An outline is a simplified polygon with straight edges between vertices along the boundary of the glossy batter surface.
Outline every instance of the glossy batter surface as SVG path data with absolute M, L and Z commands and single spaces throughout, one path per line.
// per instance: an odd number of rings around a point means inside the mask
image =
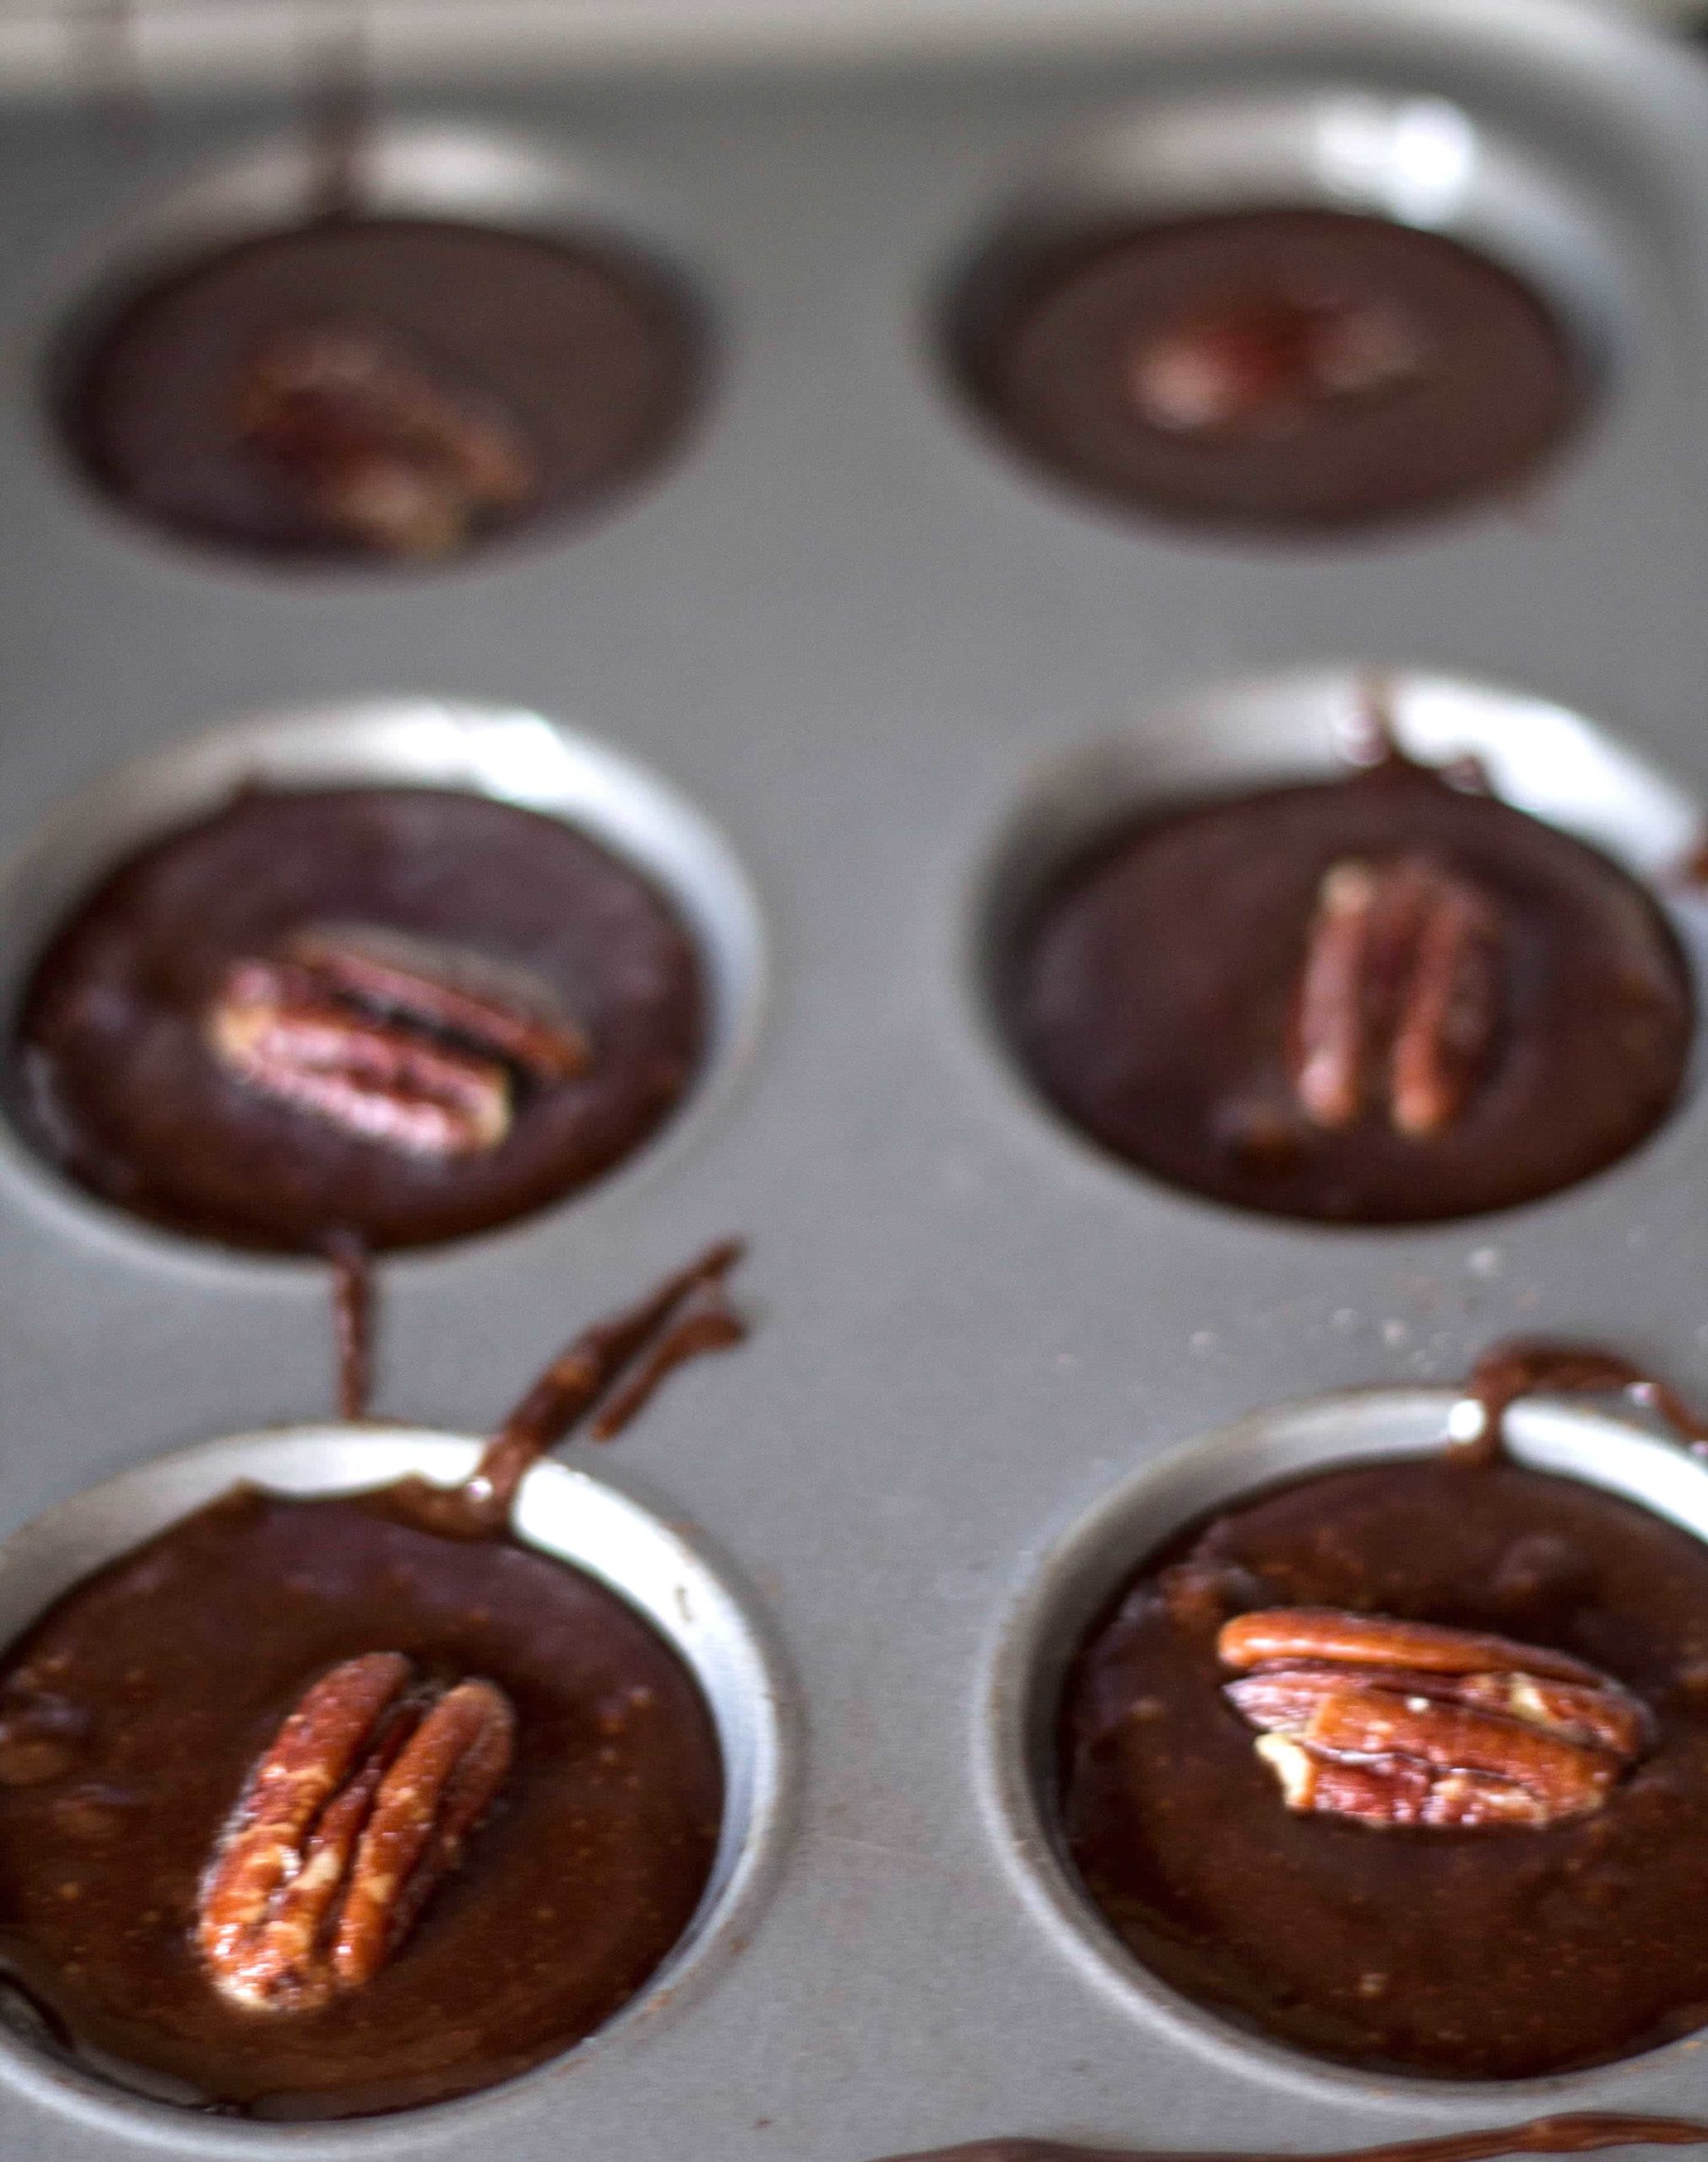
M 1123 833 L 1061 877 L 1023 927 L 999 988 L 1014 1043 L 1044 1092 L 1067 1117 L 1116 1155 L 1210 1198 L 1274 1214 L 1370 1224 L 1448 1218 L 1510 1206 L 1572 1184 L 1639 1143 L 1671 1110 L 1682 1084 L 1694 1019 L 1688 977 L 1672 933 L 1652 900 L 1621 868 L 1575 839 L 1489 797 L 1456 789 L 1427 769 L 1392 758 L 1342 781 L 1288 787 L 1185 808 Z M 1441 1133 L 1415 1138 L 1369 1112 L 1345 1128 L 1323 1129 L 1300 1114 L 1286 1067 L 1293 1008 L 1319 886 L 1333 863 L 1422 851 L 1471 879 L 1499 910 L 1503 942 L 1501 1018 L 1491 1060 L 1462 1113 Z
M 1586 399 L 1586 383 L 1559 324 L 1536 295 L 1504 268 L 1451 241 L 1373 216 L 1277 209 L 1096 231 L 1053 247 L 991 286 L 965 335 L 962 361 L 969 388 L 988 416 L 1022 454 L 1073 485 L 1130 509 L 1234 526 L 1309 532 L 1377 524 L 1514 490 L 1529 479 L 1575 427 Z M 1185 429 L 1155 425 L 1132 394 L 1135 353 L 1179 326 L 1275 307 L 1393 312 L 1418 350 L 1418 365 L 1382 394 L 1291 400 L 1274 426 Z
M 672 906 L 646 878 L 561 822 L 473 795 L 429 790 L 375 789 L 252 795 L 138 854 L 95 891 L 43 953 L 22 1009 L 6 1081 L 12 1111 L 35 1149 L 101 1198 L 173 1229 L 242 1247 L 319 1251 L 331 1232 L 356 1232 L 376 1249 L 447 1240 L 491 1227 L 558 1198 L 623 1158 L 656 1128 L 690 1085 L 703 1042 L 703 996 L 698 958 Z M 523 1088 L 511 1132 L 496 1149 L 449 1160 L 410 1154 L 353 1135 L 248 1089 L 214 1062 L 203 1035 L 205 1010 L 230 961 L 270 948 L 306 922 L 353 919 L 459 945 L 538 976 L 586 1033 L 593 1053 L 585 1072 L 562 1082 Z
M 484 2088 L 559 2053 L 611 2018 L 665 1958 L 697 1910 L 711 1869 L 724 1804 L 720 1752 L 704 1701 L 680 1659 L 634 1611 L 583 1573 L 507 1540 L 447 1540 L 388 1516 L 386 1500 L 294 1502 L 238 1490 L 73 1589 L 8 1654 L 0 1673 L 0 1961 L 71 2049 L 96 2067 L 165 2097 L 268 2117 L 330 2117 L 399 2109 Z M 306 1685 L 344 1659 L 379 1649 L 403 1653 L 430 1680 L 485 1676 L 507 1692 L 518 1714 L 517 1758 L 499 1799 L 391 1962 L 366 1986 L 314 2013 L 247 2013 L 214 1992 L 192 1940 L 199 1879 L 247 1773 Z
M 1437 1459 L 1339 1470 L 1261 1494 L 1188 1531 L 1142 1569 L 1082 1646 L 1066 1685 L 1060 1720 L 1059 1795 L 1065 1844 L 1092 1898 L 1140 1960 L 1182 1994 L 1291 2046 L 1371 2069 L 1483 2079 L 1531 2077 L 1619 2058 L 1694 2031 L 1708 2021 L 1708 1940 L 1698 1924 L 1708 1892 L 1708 1548 L 1694 1536 L 1594 1487 L 1499 1463 L 1478 1465 Z M 1287 1812 L 1249 1727 L 1222 1696 L 1217 1630 L 1232 1615 L 1268 1605 L 1322 1605 L 1490 1632 L 1577 1655 L 1634 1690 L 1656 1716 L 1656 1745 L 1596 1815 L 1542 1829 L 1451 1831 L 1377 1828 Z

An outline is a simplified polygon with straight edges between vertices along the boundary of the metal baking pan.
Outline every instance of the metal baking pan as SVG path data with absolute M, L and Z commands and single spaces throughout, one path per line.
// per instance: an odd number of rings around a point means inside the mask
M 9 105 L 0 132 L 0 978 L 9 994 L 52 911 L 104 855 L 216 786 L 232 763 L 471 780 L 588 820 L 675 886 L 711 953 L 720 1028 L 700 1095 L 653 1149 L 587 1194 L 496 1237 L 386 1263 L 380 1405 L 405 1431 L 328 1432 L 333 1355 L 323 1271 L 198 1248 L 120 1220 L 0 1146 L 0 1624 L 243 1464 L 334 1484 L 483 1430 L 556 1341 L 718 1231 L 751 1233 L 752 1343 L 685 1377 L 581 1486 L 549 1474 L 540 1533 L 581 1555 L 597 1513 L 626 1532 L 599 1556 L 643 1604 L 686 1580 L 715 1619 L 692 1645 L 746 1794 L 746 1831 L 681 1960 L 595 2041 L 512 2085 L 433 2111 L 306 2130 L 194 2117 L 104 2089 L 11 2038 L 0 2042 L 0 2153 L 62 2162 L 161 2154 L 374 2158 L 848 2162 L 1006 2131 L 1111 2145 L 1337 2148 L 1572 2107 L 1708 2112 L 1700 2042 L 1560 2080 L 1488 2088 L 1355 2076 L 1239 2036 L 1169 2000 L 1120 1958 L 1061 1877 L 1036 1790 L 1038 1712 L 1068 1634 L 1125 1562 L 1194 1507 L 1282 1469 L 1429 1442 L 1477 1350 L 1514 1329 L 1608 1339 L 1708 1393 L 1708 1107 L 1698 1089 L 1645 1149 L 1585 1187 L 1513 1214 L 1424 1230 L 1331 1231 L 1230 1215 L 1113 1165 L 1062 1129 L 1017 1077 L 989 1014 L 989 959 L 1033 883 L 1093 821 L 1205 779 L 1323 769 L 1362 675 L 1386 671 L 1408 744 L 1482 752 L 1500 788 L 1661 882 L 1702 975 L 1700 903 L 1671 888 L 1708 793 L 1703 301 L 1708 295 L 1708 84 L 1688 48 L 1554 0 L 1152 7 L 1092 49 L 662 64 L 488 66 L 474 1 L 439 9 L 440 58 L 386 94 L 385 198 L 492 216 L 591 215 L 671 261 L 710 310 L 720 363 L 695 440 L 671 472 L 598 528 L 422 577 L 268 573 L 173 547 L 84 495 L 46 420 L 58 341 L 91 296 L 185 230 L 287 213 L 301 172 L 302 84 L 155 85 L 143 111 L 106 75 Z M 1161 201 L 1158 127 L 1191 144 L 1190 186 L 1374 204 L 1513 252 L 1586 329 L 1602 373 L 1597 421 L 1540 490 L 1513 507 L 1353 546 L 1234 546 L 1108 519 L 1033 479 L 962 409 L 941 356 L 966 276 L 1040 206 Z M 1523 1447 L 1708 1528 L 1708 1475 L 1617 1419 L 1543 1405 L 1520 1415 Z

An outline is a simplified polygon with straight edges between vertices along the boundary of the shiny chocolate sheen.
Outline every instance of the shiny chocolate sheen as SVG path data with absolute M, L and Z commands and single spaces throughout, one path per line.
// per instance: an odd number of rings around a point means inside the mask
M 247 1247 L 320 1252 L 333 1233 L 355 1233 L 375 1250 L 445 1241 L 487 1229 L 553 1202 L 619 1161 L 653 1133 L 689 1087 L 702 1050 L 705 1002 L 699 961 L 686 931 L 665 897 L 629 866 L 560 821 L 467 793 L 399 787 L 250 795 L 124 862 L 85 900 L 43 953 L 24 1000 L 6 1082 L 12 1110 L 35 1149 L 100 1198 L 172 1230 Z M 515 1120 L 500 1147 L 450 1162 L 409 1155 L 260 1095 L 221 1070 L 203 1041 L 203 1015 L 232 961 L 271 949 L 307 922 L 358 920 L 465 947 L 533 973 L 586 1031 L 592 1051 L 586 1069 L 560 1083 L 518 1082 Z
M 1146 1564 L 1087 1635 L 1071 1667 L 1060 1712 L 1058 1778 L 1064 1840 L 1088 1893 L 1136 1957 L 1182 1995 L 1285 2045 L 1367 2069 L 1476 2080 L 1538 2077 L 1621 2058 L 1694 2031 L 1708 2020 L 1708 1945 L 1696 1920 L 1708 1895 L 1708 1545 L 1651 1513 L 1584 1483 L 1446 1453 L 1420 1462 L 1341 1469 L 1256 1495 L 1186 1530 Z M 1592 1817 L 1543 1829 L 1405 1830 L 1288 1812 L 1243 1719 L 1223 1700 L 1216 1636 L 1232 1615 L 1271 1605 L 1332 1607 L 1497 1634 L 1573 1655 L 1624 1684 L 1655 1718 L 1654 1746 Z
M 990 285 L 963 337 L 962 368 L 976 400 L 1015 448 L 1058 478 L 1125 509 L 1258 530 L 1330 533 L 1434 512 L 1526 486 L 1575 428 L 1588 399 L 1584 371 L 1550 308 L 1507 269 L 1449 239 L 1375 217 L 1316 210 L 1266 209 L 1094 231 L 1055 246 Z M 1288 308 L 1352 319 L 1362 310 L 1398 323 L 1416 358 L 1364 395 L 1312 394 L 1306 383 L 1239 426 L 1158 426 L 1134 391 L 1135 370 L 1154 342 Z
M 1558 829 L 1394 756 L 1342 780 L 1288 786 L 1166 812 L 1118 834 L 1060 877 L 1022 926 L 999 987 L 1011 1035 L 1038 1084 L 1061 1112 L 1114 1155 L 1210 1198 L 1273 1214 L 1368 1225 L 1445 1219 L 1517 1205 L 1590 1176 L 1640 1143 L 1672 1110 L 1683 1082 L 1695 1019 L 1688 975 L 1673 933 L 1649 894 L 1613 861 Z M 1381 860 L 1421 850 L 1467 879 L 1493 904 L 1500 926 L 1501 1016 L 1492 1051 L 1458 1116 L 1429 1136 L 1410 1136 L 1370 1113 L 1337 1130 L 1314 1125 L 1296 1103 L 1288 1053 L 1307 936 L 1325 873 L 1345 859 Z
M 677 1655 L 632 1608 L 581 1572 L 509 1540 L 447 1541 L 389 1511 L 387 1498 L 299 1501 L 236 1490 L 75 1587 L 8 1654 L 0 1676 L 0 1962 L 76 2056 L 151 2093 L 261 2117 L 317 2119 L 398 2110 L 487 2087 L 563 2051 L 610 2018 L 646 1982 L 687 1928 L 708 1883 L 724 1807 L 721 1755 L 704 1699 Z M 198 1958 L 192 1935 L 199 1880 L 247 1774 L 307 1684 L 344 1660 L 378 1649 L 403 1653 L 428 1680 L 491 1679 L 515 1705 L 518 1753 L 502 1795 L 395 1955 L 371 1981 L 319 2013 L 255 2014 L 220 1996 Z M 27 1752 L 33 1714 L 58 1755 Z
M 338 216 L 241 242 L 180 269 L 129 299 L 94 337 L 62 390 L 60 416 L 75 455 L 95 485 L 134 513 L 197 540 L 267 557 L 339 557 L 368 552 L 293 491 L 243 437 L 237 420 L 245 368 L 268 340 L 324 318 L 371 326 L 396 353 L 453 394 L 466 394 L 502 416 L 526 447 L 533 481 L 522 500 L 485 518 L 479 538 L 591 510 L 634 482 L 674 448 L 696 398 L 702 367 L 699 334 L 677 295 L 653 269 L 598 242 L 545 238 L 447 221 Z

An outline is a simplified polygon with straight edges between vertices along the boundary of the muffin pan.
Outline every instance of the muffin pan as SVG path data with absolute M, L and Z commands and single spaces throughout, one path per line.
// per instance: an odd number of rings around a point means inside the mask
M 465 2102 L 314 2131 L 195 2117 L 97 2085 L 19 2040 L 0 2055 L 0 2145 L 52 2162 L 172 2154 L 451 2158 L 477 2140 L 523 2162 L 583 2150 L 622 2162 L 862 2162 L 1002 2132 L 1119 2147 L 1339 2148 L 1566 2108 L 1708 2113 L 1701 2051 L 1686 2042 L 1608 2069 L 1509 2089 L 1348 2074 L 1184 2011 L 1114 1953 L 1054 1860 L 1022 1734 L 1073 1600 L 1093 1597 L 1201 1502 L 1281 1466 L 1266 1443 L 1185 1494 L 1124 1513 L 1129 1483 L 1253 1407 L 1299 1403 L 1309 1461 L 1427 1442 L 1481 1345 L 1520 1329 L 1612 1341 L 1691 1386 L 1708 1380 L 1700 1091 L 1632 1157 L 1544 1203 L 1461 1225 L 1376 1233 L 1254 1221 L 1172 1192 L 1087 1150 L 1038 1105 L 990 1024 L 989 971 L 1016 904 L 1092 822 L 1180 785 L 1322 770 L 1358 679 L 1391 676 L 1415 748 L 1480 748 L 1502 793 L 1600 845 L 1660 888 L 1693 856 L 1707 773 L 1700 312 L 1708 291 L 1708 91 L 1689 52 L 1553 0 L 1326 5 L 1147 10 L 1095 51 L 903 62 L 480 77 L 480 9 L 458 10 L 458 83 L 385 92 L 385 140 L 430 142 L 442 184 L 502 165 L 592 176 L 602 230 L 681 269 L 712 315 L 720 372 L 680 458 L 615 518 L 426 576 L 273 571 L 181 548 L 108 513 L 66 470 L 50 416 L 60 343 L 180 214 L 281 158 L 303 113 L 290 84 L 160 93 L 141 131 L 50 100 L 8 112 L 0 168 L 20 215 L 0 240 L 0 528 L 8 665 L 0 747 L 0 938 L 10 992 L 53 922 L 103 864 L 235 780 L 234 727 L 287 744 L 306 715 L 355 771 L 469 779 L 464 716 L 509 746 L 486 786 L 584 819 L 677 893 L 720 989 L 721 1046 L 684 1114 L 630 1169 L 496 1236 L 388 1262 L 380 1410 L 436 1430 L 473 1429 L 540 1348 L 718 1231 L 751 1232 L 754 1339 L 660 1400 L 599 1474 L 734 1580 L 784 1658 L 777 1719 L 800 1730 L 748 1847 L 752 1871 L 634 2012 L 565 2059 Z M 1260 98 L 1299 140 L 1346 97 L 1434 117 L 1435 144 L 1471 145 L 1476 198 L 1575 323 L 1596 368 L 1594 420 L 1525 499 L 1355 546 L 1311 551 L 1109 520 L 995 448 L 956 388 L 950 355 L 975 268 L 1076 163 L 1222 100 Z M 5 1524 L 41 1524 L 0 1568 L 8 1620 L 189 1497 L 151 1486 L 174 1448 L 314 1415 L 332 1367 L 325 1272 L 160 1237 L 79 1198 L 8 1140 L 0 1148 Z M 1695 1527 L 1697 1469 L 1629 1421 L 1538 1404 L 1518 1415 L 1520 1439 L 1646 1494 Z M 1254 184 L 1228 130 L 1203 148 L 1226 200 Z M 384 1432 L 297 1442 L 330 1480 Z M 103 1525 L 66 1551 L 42 1513 L 74 1496 Z M 1109 1533 L 1092 1561 L 1052 1557 L 1101 1508 Z M 1667 903 L 1693 955 L 1700 948 L 1688 883 Z M 329 769 L 304 740 L 268 775 Z

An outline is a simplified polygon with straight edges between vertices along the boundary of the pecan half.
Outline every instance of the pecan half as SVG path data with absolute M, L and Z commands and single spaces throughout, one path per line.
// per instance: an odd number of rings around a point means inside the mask
M 231 968 L 208 1019 L 209 1046 L 230 1072 L 258 1090 L 363 1138 L 382 1142 L 405 1152 L 448 1157 L 487 1150 L 502 1140 L 510 1125 L 509 1078 L 502 1063 L 441 1045 L 328 998 L 313 972 L 264 961 L 241 961 Z
M 1640 1701 L 1595 1668 L 1569 1655 L 1491 1635 L 1329 1609 L 1264 1610 L 1227 1622 L 1217 1638 L 1219 1658 L 1240 1673 L 1223 1693 L 1260 1735 L 1255 1748 L 1279 1780 L 1288 1807 L 1383 1826 L 1480 1827 L 1503 1824 L 1542 1826 L 1585 1816 L 1602 1806 L 1621 1774 L 1644 1752 L 1651 1738 L 1650 1714 Z
M 1426 856 L 1412 854 L 1380 863 L 1350 858 L 1333 865 L 1320 883 L 1295 998 L 1290 1048 L 1293 1085 L 1299 1105 L 1314 1123 L 1332 1130 L 1352 1125 L 1377 1095 L 1389 1123 L 1403 1136 L 1423 1139 L 1444 1131 L 1459 1116 L 1486 1068 L 1500 1017 L 1503 970 L 1500 920 L 1494 905 L 1476 887 Z
M 462 545 L 478 520 L 525 504 L 538 486 L 533 459 L 518 430 L 484 400 L 448 387 L 388 333 L 366 323 L 333 320 L 301 323 L 277 334 L 252 354 L 236 385 L 236 423 L 240 435 L 318 518 L 350 540 L 378 553 L 419 557 L 442 556 Z
M 347 1660 L 309 1687 L 256 1767 L 222 1834 L 200 1888 L 197 1942 L 216 1989 L 247 2010 L 311 2011 L 371 1980 L 402 1942 L 433 1890 L 460 1861 L 464 1847 L 501 1789 L 513 1757 L 515 1718 L 507 1697 L 491 1682 L 470 1679 L 436 1697 L 411 1691 L 409 1663 L 397 1653 L 377 1653 Z
M 589 1063 L 586 1035 L 558 1008 L 545 987 L 523 971 L 482 954 L 382 926 L 329 922 L 305 927 L 285 942 L 284 957 L 312 971 L 331 991 L 469 1042 L 511 1061 L 537 1079 L 552 1083 L 574 1077 Z
M 1130 393 L 1142 417 L 1153 426 L 1179 434 L 1274 433 L 1299 424 L 1315 406 L 1385 396 L 1419 376 L 1427 367 L 1427 350 L 1418 326 L 1410 314 L 1381 303 L 1348 304 L 1278 296 L 1204 312 L 1170 324 L 1141 341 L 1129 363 Z
M 504 1139 L 512 1122 L 511 1067 L 546 1084 L 570 1078 L 588 1063 L 587 1040 L 532 981 L 484 958 L 373 926 L 329 926 L 306 928 L 285 942 L 279 958 L 242 959 L 230 966 L 206 1019 L 206 1040 L 223 1066 L 251 1087 L 355 1135 L 415 1154 L 452 1157 L 489 1150 Z

